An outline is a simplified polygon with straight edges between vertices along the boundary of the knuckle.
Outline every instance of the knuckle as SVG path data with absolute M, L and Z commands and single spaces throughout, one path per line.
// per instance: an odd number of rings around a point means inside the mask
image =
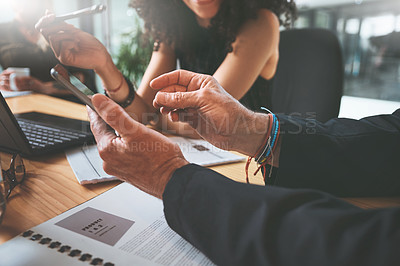
M 98 145 L 98 150 L 99 154 L 103 161 L 109 161 L 112 157 L 111 153 L 111 149 L 109 149 L 108 145 Z
M 175 92 L 173 95 L 172 100 L 174 103 L 178 103 L 182 102 L 182 101 L 184 97 L 182 92 Z
M 97 128 L 93 119 L 91 117 L 90 120 L 90 126 L 91 132 L 97 132 Z
M 119 108 L 119 106 L 113 106 L 109 107 L 104 106 L 104 108 L 102 108 L 100 107 L 101 112 L 106 112 L 106 115 L 107 123 L 111 125 L 115 125 L 117 123 L 120 116 L 121 111 Z
M 111 175 L 115 175 L 115 171 L 113 165 L 106 162 L 103 162 L 103 169 L 106 173 Z
M 205 88 L 201 90 L 199 90 L 199 97 L 202 98 L 207 98 L 211 96 L 212 92 L 209 88 Z
M 212 83 L 218 83 L 218 81 L 212 76 L 208 76 L 209 82 Z

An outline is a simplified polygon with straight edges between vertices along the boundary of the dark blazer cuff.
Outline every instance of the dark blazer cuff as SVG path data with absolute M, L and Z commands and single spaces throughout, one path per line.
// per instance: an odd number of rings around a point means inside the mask
M 180 224 L 179 213 L 183 202 L 183 198 L 186 190 L 187 185 L 189 184 L 193 177 L 193 175 L 201 171 L 210 171 L 210 170 L 201 166 L 194 164 L 188 164 L 176 170 L 173 174 L 170 180 L 167 184 L 163 194 L 164 212 L 167 221 L 170 227 L 178 233 L 182 235 L 183 234 L 182 230 L 183 226 Z

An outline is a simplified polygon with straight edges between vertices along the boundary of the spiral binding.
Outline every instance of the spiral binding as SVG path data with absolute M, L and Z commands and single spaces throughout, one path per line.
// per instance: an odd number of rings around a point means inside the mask
M 33 230 L 29 230 L 21 234 L 21 236 L 28 239 L 32 241 L 37 241 L 37 243 L 43 245 L 47 245 L 48 248 L 56 250 L 61 253 L 63 253 L 71 257 L 74 257 L 83 262 L 87 262 L 91 265 L 114 266 L 116 264 L 109 262 L 103 263 L 103 259 L 99 258 L 93 258 L 92 254 L 86 253 L 82 253 L 82 251 L 77 249 L 72 249 L 72 247 L 68 245 L 64 245 L 58 241 L 53 241 L 50 237 L 45 237 L 40 234 L 36 234 Z

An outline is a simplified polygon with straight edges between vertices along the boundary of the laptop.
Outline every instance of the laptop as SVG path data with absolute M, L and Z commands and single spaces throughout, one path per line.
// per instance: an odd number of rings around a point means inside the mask
M 85 143 L 89 144 L 94 143 L 94 138 L 90 128 L 90 122 L 67 118 L 35 112 L 16 114 L 12 113 L 3 96 L 0 93 L 0 150 L 9 153 L 19 153 L 23 156 L 28 157 L 58 152 L 71 147 L 79 146 Z

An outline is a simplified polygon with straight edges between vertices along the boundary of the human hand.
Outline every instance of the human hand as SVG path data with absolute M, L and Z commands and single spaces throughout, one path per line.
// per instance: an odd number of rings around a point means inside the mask
M 35 27 L 37 28 L 48 41 L 57 59 L 63 64 L 88 69 L 93 69 L 97 71 L 101 71 L 101 68 L 108 63 L 112 62 L 111 57 L 102 43 L 90 34 L 76 28 L 72 25 L 64 22 L 54 22 L 55 17 L 54 14 L 48 14 L 41 18 Z
M 160 108 L 161 114 L 168 114 L 171 120 L 185 122 L 192 126 L 202 137 L 217 147 L 227 150 L 234 150 L 250 156 L 254 155 L 265 140 L 268 128 L 269 119 L 268 115 L 250 111 L 224 90 L 212 76 L 197 74 L 192 72 L 181 70 L 165 74 L 153 80 L 150 84 L 151 87 L 160 91 L 156 94 L 153 104 L 155 108 Z
M 0 90 L 8 91 L 12 91 L 10 87 L 10 74 L 14 72 L 11 71 L 6 69 L 0 75 Z
M 61 88 L 56 86 L 55 87 L 56 82 L 43 82 L 31 76 L 26 76 L 28 77 L 16 77 L 15 80 L 15 84 L 18 91 L 31 91 L 43 94 L 50 95 L 70 95 L 71 93 L 70 91 L 62 87 Z
M 144 191 L 161 199 L 166 185 L 170 179 L 174 171 L 188 163 L 184 158 L 177 144 L 173 143 L 170 139 L 155 131 L 132 119 L 120 106 L 104 95 L 97 94 L 92 97 L 92 102 L 96 109 L 98 115 L 91 109 L 87 107 L 91 123 L 91 128 L 97 142 L 99 153 L 103 161 L 103 167 L 106 172 L 132 184 Z M 119 132 L 119 136 L 115 135 L 115 131 Z
M 15 77 L 15 86 L 17 91 L 31 91 L 42 92 L 44 85 L 44 83 L 39 80 L 35 78 L 30 76 L 25 76 L 27 77 Z

